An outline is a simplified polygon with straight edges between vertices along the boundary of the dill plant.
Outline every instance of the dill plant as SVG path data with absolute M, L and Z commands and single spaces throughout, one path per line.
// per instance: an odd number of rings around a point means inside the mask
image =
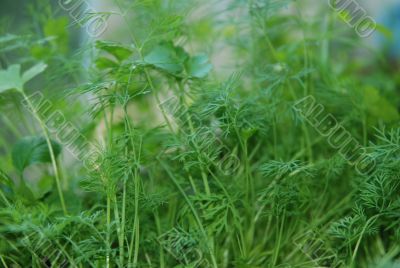
M 222 7 L 216 1 L 150 0 L 128 1 L 114 0 L 115 14 L 122 22 L 117 31 L 124 32 L 123 39 L 89 40 L 79 49 L 69 49 L 70 31 L 65 27 L 50 27 L 65 24 L 69 16 L 57 17 L 57 9 L 47 1 L 33 1 L 27 10 L 36 27 L 25 25 L 15 32 L 5 22 L 0 25 L 5 33 L 0 38 L 0 104 L 1 114 L 0 145 L 0 267 L 322 267 L 398 267 L 400 250 L 399 152 L 400 148 L 398 78 L 382 55 L 364 45 L 327 6 L 320 6 L 323 15 L 310 19 L 303 12 L 308 4 L 297 1 L 231 0 Z M 293 108 L 293 103 L 311 94 L 362 144 L 377 164 L 372 176 L 359 175 Z M 70 157 L 69 144 L 62 144 L 55 134 L 46 130 L 46 116 L 55 111 L 62 111 L 66 119 L 78 128 L 81 134 L 98 146 L 101 156 L 94 168 L 88 169 Z M 42 113 L 26 110 L 21 102 L 34 89 L 39 89 L 53 105 Z M 23 70 L 37 70 L 28 74 L 12 71 L 20 65 Z M 369 56 L 359 58 L 353 51 Z M 82 57 L 91 64 L 82 66 Z M 39 62 L 45 62 L 49 67 L 45 70 Z M 230 54 L 222 59 L 221 52 Z

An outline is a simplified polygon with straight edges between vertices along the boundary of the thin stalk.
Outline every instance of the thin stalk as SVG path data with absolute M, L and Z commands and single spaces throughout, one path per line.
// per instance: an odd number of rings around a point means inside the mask
M 303 18 L 301 11 L 301 7 L 300 7 L 298 2 L 296 0 L 295 3 L 295 9 L 298 16 L 298 22 L 301 27 L 302 32 L 303 42 L 304 64 L 304 70 L 308 69 L 312 63 L 311 64 L 309 53 L 307 42 L 307 38 L 306 33 L 307 33 L 306 24 Z M 307 91 L 308 85 L 312 85 L 311 80 L 311 75 L 307 74 L 305 83 L 306 81 L 305 92 L 303 93 L 307 94 Z
M 135 233 L 135 247 L 133 263 L 134 267 L 137 267 L 138 259 L 140 235 L 139 229 L 140 231 L 139 211 L 139 198 L 140 188 L 139 190 L 140 185 L 139 181 L 139 177 L 136 169 L 135 174 L 135 217 L 134 224 L 133 228 Z
M 124 243 L 125 231 L 126 213 L 126 178 L 123 183 L 123 190 L 122 203 L 121 220 L 121 224 L 120 229 L 121 227 L 120 236 L 120 240 L 119 238 L 120 244 L 120 259 L 121 267 L 124 267 Z
M 5 268 L 9 268 L 8 267 L 3 258 L 4 257 L 0 255 L 0 259 L 2 264 L 3 264 Z
M 119 266 L 122 267 L 123 267 L 123 255 L 121 255 L 121 248 L 123 252 L 123 246 L 124 242 L 123 237 L 121 240 L 121 220 L 119 214 L 119 210 L 117 201 L 117 197 L 115 194 L 113 198 L 114 212 L 114 216 L 116 223 L 117 230 L 117 234 L 119 246 L 120 253 L 119 258 L 120 263 Z
M 367 122 L 367 117 L 365 113 L 363 115 L 362 125 L 363 123 L 363 142 L 364 146 L 367 146 L 368 140 L 368 134 L 367 125 L 368 127 Z
M 350 266 L 352 266 L 354 262 L 357 255 L 358 250 L 361 243 L 361 241 L 366 230 L 370 223 L 371 223 L 375 220 L 380 216 L 382 215 L 378 214 L 370 218 L 366 223 L 363 228 L 359 238 L 353 252 L 351 260 Z
M 133 267 L 137 267 L 138 258 L 140 242 L 140 232 L 139 209 L 139 205 L 140 183 L 140 178 L 138 173 L 138 169 L 136 168 L 134 172 L 134 179 L 135 197 L 134 204 L 135 208 L 134 221 L 132 232 L 128 259 L 128 263 L 130 264 L 132 260 L 132 254 L 133 256 Z
M 251 204 L 253 203 L 254 195 L 254 185 L 251 174 L 250 175 L 250 170 L 249 166 L 250 166 L 248 158 L 248 150 L 247 141 L 246 139 L 243 143 L 243 150 L 244 164 L 245 162 L 244 168 L 246 180 L 247 189 L 247 193 L 249 196 L 248 198 Z
M 208 196 L 211 192 L 209 185 L 208 179 L 203 167 L 203 166 L 200 165 L 200 169 L 204 187 L 206 194 L 208 194 Z M 178 84 L 181 94 L 180 99 L 179 97 L 182 107 L 183 105 L 186 109 L 188 108 L 185 102 L 184 101 L 184 97 L 185 97 L 183 85 L 180 83 L 178 83 Z M 191 117 L 187 114 L 189 113 L 185 113 L 185 115 L 186 119 L 189 124 L 189 128 L 192 135 L 195 133 L 193 123 Z M 199 157 L 200 153 L 198 152 L 200 151 L 196 143 L 194 141 L 194 146 L 198 156 L 198 160 L 200 160 Z
M 5 195 L 4 195 L 2 190 L 0 190 L 0 195 L 8 207 L 12 206 L 11 205 Z
M 109 268 L 110 266 L 110 259 L 111 241 L 111 237 L 110 239 L 111 233 L 111 200 L 110 195 L 111 194 L 107 193 L 107 239 L 106 237 L 107 242 L 107 246 L 106 263 L 106 268 Z
M 305 137 L 306 145 L 308 156 L 309 161 L 312 162 L 313 162 L 313 158 L 312 143 L 310 137 L 309 132 L 305 124 L 301 124 L 301 127 Z M 287 84 L 289 88 L 289 91 L 293 98 L 293 100 L 297 100 L 298 99 L 290 81 L 288 81 Z
M 187 167 L 184 167 L 185 171 L 188 173 L 189 181 L 192 187 L 194 194 L 197 194 L 197 189 L 196 184 L 195 184 L 192 176 L 188 171 Z
M 106 256 L 106 268 L 110 268 L 110 261 L 111 239 L 111 194 L 109 193 L 109 189 L 107 189 L 107 201 L 106 214 L 107 228 L 106 241 L 107 245 Z M 112 137 L 113 135 L 112 128 L 113 112 L 111 112 L 110 122 L 108 122 L 107 116 L 105 112 L 104 111 L 103 117 L 104 115 L 104 121 L 106 129 L 108 136 L 107 144 L 109 149 L 111 150 L 112 146 Z M 103 104 L 103 110 L 104 108 L 105 110 L 103 101 L 100 97 L 101 101 L 102 106 Z M 108 178 L 105 179 L 108 180 Z M 107 183 L 107 181 L 104 182 Z
M 56 181 L 57 188 L 60 201 L 64 214 L 64 216 L 68 214 L 65 203 L 64 198 L 61 187 L 60 179 L 56 159 L 47 129 L 45 124 L 40 117 L 33 104 L 28 97 L 24 92 L 25 91 L 21 91 L 22 96 L 23 95 L 24 99 L 33 113 L 34 117 L 36 118 L 39 123 L 42 130 L 47 143 L 51 159 L 51 161 Z
M 312 162 L 313 160 L 313 156 L 311 144 L 310 136 L 307 128 L 302 123 L 302 129 L 305 136 L 306 143 L 309 160 Z M 279 58 L 275 48 L 272 43 L 268 35 L 266 34 L 265 33 L 265 38 L 267 42 L 267 44 L 271 52 L 272 57 L 277 61 L 279 61 Z M 297 97 L 289 79 L 287 82 L 287 83 L 289 87 L 290 91 L 291 94 L 295 101 L 297 98 Z
M 138 258 L 140 242 L 140 236 L 139 206 L 140 184 L 140 177 L 138 173 L 138 168 L 140 159 L 141 151 L 141 140 L 139 148 L 138 155 L 137 157 L 136 155 L 134 142 L 131 135 L 129 135 L 135 161 L 137 165 L 134 171 L 134 177 L 135 199 L 134 201 L 135 205 L 135 215 L 130 246 L 129 251 L 128 263 L 130 264 L 132 260 L 132 254 L 133 256 L 133 267 L 137 267 Z M 133 132 L 131 124 L 129 120 L 127 111 L 127 107 L 125 104 L 124 109 L 125 117 L 124 115 L 125 125 L 125 132 L 132 134 Z M 126 204 L 123 205 L 123 210 L 125 210 Z M 134 247 L 132 246 L 135 242 Z
M 240 214 L 236 207 L 235 206 L 233 200 L 231 196 L 227 190 L 223 185 L 222 183 L 214 173 L 208 167 L 208 170 L 211 175 L 217 183 L 218 185 L 222 190 L 228 199 L 228 200 L 232 207 L 232 212 L 237 219 L 241 218 L 240 217 Z M 244 252 L 246 253 L 246 246 L 244 240 L 244 236 L 242 226 L 241 224 L 237 224 L 237 226 L 236 226 L 239 230 L 239 242 L 242 246 Z
M 28 133 L 35 133 L 35 127 L 30 125 L 27 121 L 27 120 L 22 111 L 20 105 L 18 105 L 16 104 L 15 106 L 18 111 L 18 115 L 21 120 L 21 121 L 28 131 Z M 17 102 L 17 100 L 13 98 L 13 101 L 16 102 Z M 16 137 L 20 136 L 20 134 L 19 133 Z
M 156 225 L 157 233 L 160 236 L 162 234 L 161 231 L 161 226 L 159 216 L 159 214 L 157 210 L 155 213 L 154 211 L 154 216 Z M 159 250 L 160 268 L 165 268 L 165 262 L 164 251 L 162 246 L 160 246 Z
M 184 198 L 190 209 L 204 238 L 207 244 L 207 246 L 211 259 L 213 266 L 217 268 L 218 266 L 212 248 L 210 248 L 208 241 L 208 237 L 200 218 L 197 212 L 192 203 L 178 182 L 172 174 L 168 167 L 161 161 L 159 161 L 162 166 L 169 176 L 169 177 L 178 189 Z
M 271 267 L 275 267 L 276 264 L 279 256 L 280 246 L 281 248 L 281 243 L 283 232 L 284 221 L 285 219 L 284 213 L 282 217 L 281 223 L 278 235 L 277 242 L 275 246 L 273 258 L 272 265 Z
M 277 159 L 278 159 L 277 146 L 277 131 L 276 116 L 274 116 L 273 121 L 273 136 L 274 152 L 274 158 Z

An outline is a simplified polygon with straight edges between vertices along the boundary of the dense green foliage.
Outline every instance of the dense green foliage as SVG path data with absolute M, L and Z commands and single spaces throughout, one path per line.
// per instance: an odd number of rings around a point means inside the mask
M 13 29 L 7 16 L 1 18 L 0 63 L 0 267 L 331 267 L 400 267 L 400 115 L 400 78 L 397 66 L 380 51 L 370 47 L 343 23 L 341 16 L 324 5 L 313 17 L 303 14 L 309 4 L 299 1 L 233 0 L 221 7 L 220 1 L 172 0 L 109 1 L 118 9 L 109 17 L 119 19 L 120 23 L 107 40 L 83 40 L 79 49 L 70 48 L 76 28 L 68 14 L 60 15 L 60 7 L 52 6 L 49 1 L 34 1 L 25 7 L 28 19 Z M 376 164 L 369 174 L 361 174 L 310 124 L 292 106 L 307 95 L 313 96 L 363 147 Z M 64 139 L 72 130 L 80 134 L 80 139 Z M 374 34 L 386 33 L 382 27 Z

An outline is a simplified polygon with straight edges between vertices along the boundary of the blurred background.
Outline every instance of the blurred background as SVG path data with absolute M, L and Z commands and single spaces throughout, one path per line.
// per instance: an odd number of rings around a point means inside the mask
M 88 39 L 109 39 L 123 41 L 129 41 L 129 35 L 122 19 L 118 5 L 118 1 L 112 0 L 79 0 L 75 1 L 67 0 L 52 1 L 48 0 L 36 0 L 27 2 L 23 0 L 2 0 L 0 4 L 0 30 L 2 34 L 13 33 L 37 34 L 47 38 L 57 35 L 58 43 L 62 44 L 67 38 L 69 47 L 62 46 L 61 48 L 65 53 L 68 49 L 73 51 L 83 47 Z M 367 15 L 372 17 L 378 24 L 378 29 L 368 38 L 363 38 L 366 44 L 384 52 L 395 62 L 395 58 L 400 57 L 400 2 L 395 0 L 383 0 L 379 1 L 367 0 L 327 0 L 321 1 L 303 0 L 297 2 L 304 19 L 310 22 L 319 20 L 330 12 L 330 8 L 328 2 L 340 4 L 345 2 L 349 9 L 354 8 L 356 4 L 367 11 Z M 209 29 L 211 20 L 218 21 L 221 30 L 226 34 L 234 34 L 234 23 L 244 19 L 242 11 L 246 10 L 252 2 L 263 5 L 275 1 L 263 0 L 250 1 L 240 0 L 226 0 L 220 1 L 210 0 L 208 1 L 199 1 L 197 6 L 183 6 L 179 8 L 190 13 L 192 19 L 200 23 L 199 27 L 204 27 L 200 30 L 209 40 L 208 45 L 212 44 L 217 52 L 213 57 L 213 64 L 217 70 L 223 71 L 225 67 L 232 65 L 229 47 L 221 47 L 214 32 L 220 29 Z M 88 26 L 91 12 L 102 13 L 103 21 L 107 21 L 107 26 L 99 30 L 100 34 L 88 34 Z M 297 13 L 292 7 L 279 11 Z M 38 46 L 33 49 L 38 53 L 43 53 Z M 131 19 L 135 19 L 135 14 L 130 14 Z M 128 9 L 131 13 L 135 9 Z M 73 10 L 64 10 L 69 7 Z M 288 1 L 283 0 L 283 5 Z M 228 74 L 232 70 L 227 70 Z

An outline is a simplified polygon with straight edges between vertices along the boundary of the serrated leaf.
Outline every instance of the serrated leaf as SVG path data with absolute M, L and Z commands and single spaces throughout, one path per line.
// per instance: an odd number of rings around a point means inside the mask
M 188 60 L 186 64 L 187 72 L 190 77 L 201 78 L 202 78 L 206 77 L 211 70 L 212 66 L 209 62 L 208 56 L 204 54 L 199 54 L 199 55 L 192 57 Z
M 37 163 L 46 163 L 51 162 L 51 158 L 46 140 L 44 137 L 29 136 L 23 138 L 16 143 L 13 148 L 12 153 L 12 158 L 14 166 L 21 172 L 30 165 Z M 56 141 L 51 141 L 52 146 L 55 157 L 59 155 L 61 151 L 61 147 Z
M 178 74 L 182 72 L 184 68 L 184 63 L 188 56 L 182 48 L 173 46 L 173 43 L 165 43 L 157 46 L 148 54 L 145 56 L 144 61 L 148 64 L 174 75 Z

